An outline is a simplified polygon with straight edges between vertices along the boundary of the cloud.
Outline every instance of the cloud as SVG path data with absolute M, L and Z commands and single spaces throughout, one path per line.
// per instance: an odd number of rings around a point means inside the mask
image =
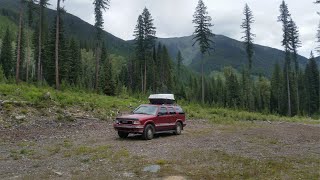
M 104 13 L 105 25 L 105 30 L 123 39 L 128 40 L 133 38 L 133 33 L 139 13 L 140 15 L 145 6 L 149 9 L 154 19 L 154 24 L 157 29 L 157 36 L 162 37 L 174 37 L 187 36 L 192 34 L 194 29 L 192 22 L 194 11 L 198 0 L 111 0 L 110 9 Z M 282 49 L 281 45 L 282 33 L 281 24 L 276 20 L 279 13 L 279 6 L 283 0 L 270 0 L 266 1 L 256 0 L 223 0 L 204 0 L 204 3 L 207 5 L 209 13 L 213 20 L 214 27 L 212 29 L 214 33 L 224 35 L 238 40 L 242 37 L 240 25 L 243 18 L 243 8 L 245 3 L 248 3 L 253 12 L 255 18 L 255 22 L 253 26 L 253 32 L 256 34 L 255 43 L 280 49 Z M 308 57 L 311 51 L 317 46 L 315 37 L 318 23 L 320 18 L 315 12 L 319 11 L 320 5 L 315 5 L 312 0 L 296 1 L 298 0 L 286 0 L 290 12 L 300 31 L 300 38 L 302 42 L 302 46 L 298 51 L 303 55 Z M 83 0 L 66 0 L 64 6 L 68 12 L 75 15 L 94 25 L 93 1 Z M 56 0 L 50 0 L 53 9 L 55 6 Z

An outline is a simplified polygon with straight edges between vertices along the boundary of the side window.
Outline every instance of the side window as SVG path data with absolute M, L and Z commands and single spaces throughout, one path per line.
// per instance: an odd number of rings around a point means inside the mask
M 159 111 L 159 114 L 164 115 L 168 114 L 167 113 L 167 109 L 165 107 L 161 107 Z
M 185 113 L 180 106 L 176 106 L 175 108 L 177 113 L 181 114 L 185 114 Z
M 170 107 L 168 108 L 169 110 L 169 114 L 176 114 L 176 113 L 173 108 L 174 107 Z

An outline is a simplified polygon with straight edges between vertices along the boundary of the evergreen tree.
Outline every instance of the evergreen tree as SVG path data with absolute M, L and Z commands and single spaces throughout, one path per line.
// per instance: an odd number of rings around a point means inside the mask
M 280 16 L 278 16 L 278 21 L 282 23 L 283 36 L 282 45 L 284 47 L 285 51 L 285 62 L 284 71 L 286 78 L 286 84 L 287 100 L 287 104 L 288 104 L 287 108 L 287 112 L 288 116 L 291 116 L 292 114 L 291 103 L 291 94 L 290 75 L 291 70 L 290 65 L 291 67 L 290 58 L 290 49 L 289 30 L 290 32 L 289 25 L 289 21 L 291 16 L 289 12 L 288 7 L 284 0 L 283 0 L 281 5 L 280 6 Z
M 80 84 L 81 80 L 82 71 L 81 52 L 80 46 L 78 42 L 73 38 L 71 38 L 69 45 L 69 57 L 70 63 L 69 70 L 68 75 L 69 73 L 69 80 L 68 80 L 70 84 L 76 85 Z
M 6 80 L 3 69 L 0 63 L 0 83 L 4 83 Z
M 101 11 L 108 9 L 110 1 L 111 0 L 94 0 L 93 4 L 94 4 L 95 21 L 96 35 L 96 54 L 95 52 L 96 59 L 95 78 L 95 87 L 96 91 L 98 91 L 99 83 L 99 71 L 100 67 L 101 51 L 102 37 L 104 20 L 103 19 L 103 12 Z
M 60 7 L 61 0 L 57 0 L 57 8 L 56 13 L 57 11 L 56 18 L 56 26 L 55 49 L 55 87 L 56 89 L 60 89 L 59 71 L 59 45 L 60 25 L 60 16 L 62 11 L 63 13 L 64 9 Z M 66 0 L 62 0 L 63 2 Z
M 16 64 L 16 83 L 18 84 L 20 80 L 20 76 L 19 78 L 20 72 L 21 56 L 21 48 L 22 50 L 21 45 L 22 34 L 23 18 L 23 13 L 25 0 L 21 0 L 20 2 L 19 19 L 18 33 L 17 50 L 17 55 L 16 59 L 17 57 Z
M 17 46 L 16 47 L 16 52 L 15 50 L 16 56 L 16 63 L 20 62 L 18 63 L 20 64 L 16 64 L 15 73 L 16 77 L 16 81 L 18 76 L 18 81 L 24 80 L 24 72 L 23 64 L 25 56 L 25 32 L 24 34 L 25 29 L 24 26 L 22 26 L 20 32 L 21 34 L 18 33 L 17 41 L 21 41 L 16 43 L 21 45 Z M 20 83 L 19 82 L 15 82 L 18 83 Z M 21 36 L 20 38 L 18 37 Z M 18 58 L 19 56 L 19 60 Z
M 270 106 L 270 95 L 271 97 L 270 90 L 270 82 L 265 78 L 261 76 L 260 76 L 257 84 L 258 92 L 259 98 L 258 96 L 259 102 L 259 107 L 258 105 L 259 110 L 266 112 L 269 112 Z
M 196 10 L 193 16 L 194 18 L 193 22 L 195 25 L 195 31 L 194 33 L 195 37 L 193 38 L 195 41 L 193 45 L 197 43 L 198 43 L 200 47 L 201 57 L 201 69 L 202 79 L 201 77 L 202 85 L 201 87 L 202 91 L 202 102 L 204 105 L 205 95 L 204 88 L 204 84 L 203 57 L 205 53 L 209 51 L 210 48 L 211 50 L 211 44 L 214 42 L 210 39 L 214 36 L 210 28 L 214 25 L 211 23 L 212 19 L 208 14 L 207 9 L 205 5 L 202 0 L 199 0 Z
M 142 15 L 143 20 L 144 38 L 144 52 L 145 50 L 144 56 L 145 54 L 144 61 L 144 87 L 143 92 L 146 93 L 147 87 L 147 65 L 149 64 L 148 62 L 152 61 L 152 50 L 155 44 L 155 42 L 156 36 L 155 38 L 156 33 L 155 28 L 153 23 L 153 19 L 148 9 L 146 8 L 144 8 Z M 151 67 L 150 69 L 152 69 Z
M 320 82 L 318 66 L 315 60 L 313 53 L 311 51 L 311 56 L 309 61 L 306 67 L 305 72 L 305 79 L 306 85 L 305 83 L 307 99 L 306 106 L 306 111 L 307 111 L 309 116 L 319 111 L 319 89 L 320 91 L 319 82 Z
M 148 9 L 144 7 L 143 13 L 138 17 L 137 24 L 134 31 L 135 41 L 135 46 L 137 62 L 136 69 L 136 76 L 138 81 L 141 82 L 141 92 L 146 93 L 147 88 L 148 88 L 155 86 L 151 82 L 153 79 L 153 74 L 155 71 L 156 57 L 154 49 L 156 36 L 155 38 L 156 31 L 154 30 L 156 29 L 153 24 L 153 19 Z M 146 83 L 149 82 L 151 83 Z
M 292 59 L 294 63 L 295 69 L 294 76 L 295 82 L 294 80 L 295 85 L 296 97 L 295 96 L 296 102 L 297 113 L 301 112 L 300 111 L 299 92 L 299 87 L 298 76 L 299 70 L 298 55 L 297 50 L 300 46 L 301 48 L 301 42 L 299 38 L 299 33 L 298 28 L 292 19 L 291 17 L 288 23 L 289 37 L 288 37 L 290 49 L 292 53 Z
M 42 79 L 42 73 L 41 69 L 42 63 L 41 57 L 42 59 L 42 54 L 41 54 L 43 50 L 42 48 L 43 40 L 43 35 L 44 17 L 45 14 L 44 9 L 49 5 L 48 1 L 50 0 L 39 0 L 39 19 L 40 17 L 38 24 L 39 28 L 38 37 L 38 52 L 37 69 L 37 79 L 39 83 Z
M 7 79 L 11 76 L 13 75 L 13 61 L 12 46 L 11 42 L 12 44 L 11 36 L 9 28 L 6 31 L 5 35 L 3 39 L 1 53 L 0 60 L 4 73 L 4 74 Z
M 274 67 L 274 68 L 271 80 L 271 98 L 270 107 L 272 112 L 279 113 L 281 112 L 281 105 L 282 97 L 281 95 L 283 91 L 282 92 L 283 86 L 283 81 L 281 69 L 278 63 Z
M 56 24 L 56 20 L 55 18 L 54 23 L 54 24 L 51 30 L 49 39 L 48 40 L 45 45 L 45 50 L 43 54 L 43 67 L 44 71 L 43 75 L 45 79 L 49 85 L 55 85 L 56 87 L 56 66 L 55 62 L 56 50 L 55 52 L 56 46 L 56 32 L 57 28 Z M 58 58 L 60 62 L 58 72 L 59 70 L 59 78 L 58 80 L 60 85 L 61 80 L 68 81 L 69 77 L 70 63 L 70 59 L 68 56 L 68 51 L 67 44 L 64 33 L 64 28 L 63 23 L 62 16 L 60 16 L 59 25 L 59 44 L 58 48 L 59 54 L 58 52 L 59 57 Z
M 136 60 L 135 71 L 135 82 L 141 82 L 141 91 L 142 93 L 144 89 L 143 76 L 142 71 L 143 73 L 142 65 L 145 57 L 144 53 L 144 30 L 143 19 L 142 15 L 139 15 L 135 29 L 134 33 L 135 39 L 135 49 L 137 61 Z M 139 83 L 136 84 L 139 85 Z M 137 89 L 139 89 L 138 87 Z
M 35 8 L 35 0 L 27 0 L 27 27 L 26 31 L 27 45 L 27 55 L 26 72 L 26 82 L 29 82 L 29 75 L 30 59 L 31 54 L 30 51 L 30 38 L 29 29 L 32 27 L 33 21 L 34 16 L 33 15 Z
M 231 107 L 235 108 L 239 107 L 240 103 L 240 94 L 239 89 L 240 91 L 240 86 L 238 80 L 238 79 L 234 71 L 231 67 L 227 67 L 224 69 L 224 73 L 226 84 L 226 103 L 227 107 Z
M 177 56 L 177 69 L 178 79 L 180 76 L 181 71 L 181 67 L 183 60 L 183 58 L 180 50 L 179 49 Z
M 255 36 L 252 32 L 251 24 L 254 22 L 254 18 L 252 12 L 249 7 L 246 3 L 243 14 L 245 15 L 245 19 L 243 19 L 243 22 L 241 26 L 244 30 L 243 34 L 244 33 L 245 35 L 241 38 L 244 39 L 244 44 L 246 48 L 247 58 L 248 56 L 249 70 L 249 74 L 251 73 L 252 65 L 252 59 L 254 51 L 253 50 L 253 37 Z

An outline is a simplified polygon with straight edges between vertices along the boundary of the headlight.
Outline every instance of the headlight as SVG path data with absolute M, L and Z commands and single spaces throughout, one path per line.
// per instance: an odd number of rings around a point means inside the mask
M 119 124 L 119 120 L 115 120 L 115 124 Z
M 141 124 L 139 120 L 137 120 L 132 122 L 134 123 L 132 124 L 136 125 L 140 125 Z

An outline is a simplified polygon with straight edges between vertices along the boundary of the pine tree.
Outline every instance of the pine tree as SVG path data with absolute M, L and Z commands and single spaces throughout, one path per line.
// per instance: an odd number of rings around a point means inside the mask
M 61 0 L 57 0 L 57 8 L 56 13 L 57 11 L 56 18 L 56 26 L 55 49 L 55 88 L 59 90 L 60 88 L 59 71 L 59 45 L 60 25 L 60 15 L 64 10 L 64 9 L 60 7 Z M 62 0 L 63 2 L 66 0 Z
M 202 79 L 201 77 L 202 85 L 202 103 L 204 104 L 205 97 L 204 86 L 204 76 L 203 63 L 204 65 L 203 58 L 204 54 L 209 51 L 213 42 L 211 39 L 214 36 L 210 28 L 214 25 L 211 23 L 212 19 L 208 14 L 207 9 L 205 5 L 202 0 L 199 0 L 196 10 L 193 16 L 194 18 L 193 22 L 195 25 L 195 30 L 194 35 L 196 36 L 192 39 L 195 41 L 193 45 L 197 44 L 198 43 L 200 47 L 201 57 L 201 71 Z
M 291 94 L 290 75 L 291 70 L 290 65 L 291 67 L 290 58 L 290 49 L 289 30 L 290 32 L 289 25 L 289 21 L 291 16 L 289 12 L 288 7 L 284 0 L 283 0 L 281 5 L 280 6 L 280 16 L 278 16 L 278 21 L 282 23 L 283 36 L 282 45 L 284 47 L 285 51 L 285 64 L 284 71 L 286 78 L 286 82 L 287 100 L 288 104 L 287 111 L 288 116 L 291 116 L 292 114 L 291 103 Z
M 141 82 L 141 92 L 146 93 L 147 88 L 152 86 L 152 82 L 150 86 L 147 82 L 147 81 L 153 80 L 151 79 L 153 78 L 148 76 L 152 76 L 152 72 L 155 64 L 153 63 L 154 59 L 153 52 L 155 44 L 156 34 L 155 28 L 153 24 L 153 19 L 148 9 L 144 7 L 143 13 L 138 17 L 137 24 L 134 31 L 135 41 L 135 46 L 137 62 L 137 68 L 136 72 L 137 72 L 138 81 Z
M 95 52 L 96 59 L 95 78 L 95 87 L 96 91 L 98 91 L 99 85 L 99 71 L 100 67 L 101 51 L 102 37 L 104 20 L 103 19 L 103 10 L 105 11 L 107 10 L 109 6 L 110 0 L 94 0 L 93 4 L 94 4 L 95 21 L 96 35 L 96 54 Z
M 301 42 L 299 38 L 299 33 L 298 28 L 292 19 L 291 17 L 288 23 L 289 37 L 288 38 L 289 42 L 290 50 L 292 53 L 292 58 L 294 63 L 295 69 L 294 76 L 296 88 L 295 87 L 296 95 L 296 101 L 297 113 L 301 112 L 300 111 L 299 92 L 299 87 L 298 76 L 299 71 L 298 56 L 297 50 L 300 46 L 301 48 Z
M 10 30 L 11 29 L 7 28 L 5 35 L 3 39 L 1 52 L 0 61 L 1 64 L 4 72 L 5 77 L 8 79 L 9 77 L 13 75 L 13 61 L 12 46 L 12 42 L 11 37 Z
M 55 52 L 56 46 L 56 32 L 57 28 L 56 23 L 56 19 L 54 19 L 54 24 L 52 28 L 48 39 L 46 43 L 45 44 L 45 50 L 43 54 L 43 67 L 44 71 L 43 75 L 45 79 L 49 85 L 55 85 L 56 87 L 56 66 L 55 62 L 56 50 Z M 67 82 L 69 78 L 70 63 L 70 59 L 68 56 L 68 51 L 67 44 L 64 33 L 64 29 L 62 16 L 60 16 L 59 25 L 59 42 L 58 46 L 59 56 L 58 58 L 60 62 L 58 72 L 59 70 L 59 80 L 58 78 L 59 84 L 63 80 Z
M 274 67 L 274 68 L 271 80 L 271 98 L 270 102 L 271 106 L 271 111 L 276 113 L 280 113 L 281 111 L 281 103 L 282 97 L 281 97 L 283 86 L 283 81 L 281 69 L 278 63 Z
M 142 14 L 144 35 L 144 40 L 143 45 L 145 53 L 143 54 L 145 55 L 144 60 L 144 85 L 143 92 L 146 93 L 147 87 L 147 66 L 152 59 L 152 50 L 155 44 L 155 42 L 156 36 L 155 38 L 156 33 L 155 29 L 156 29 L 153 24 L 153 19 L 148 9 L 146 8 L 145 7 Z
M 236 108 L 240 105 L 240 86 L 236 75 L 233 68 L 230 67 L 226 67 L 224 70 L 224 74 L 226 82 L 226 103 L 227 107 L 231 107 Z
M 309 116 L 319 111 L 319 93 L 320 87 L 319 82 L 320 82 L 318 66 L 315 60 L 313 53 L 311 51 L 311 56 L 309 61 L 306 67 L 305 72 L 305 79 L 306 85 L 305 83 L 307 99 L 306 107 L 306 111 L 307 111 Z
M 44 17 L 45 14 L 44 9 L 49 5 L 48 1 L 50 0 L 39 0 L 39 19 L 40 17 L 38 24 L 39 28 L 38 37 L 38 52 L 37 69 L 37 79 L 39 83 L 42 79 L 42 74 L 41 67 L 42 62 L 41 57 L 42 59 L 42 53 L 43 35 Z
M 18 34 L 17 48 L 17 52 L 16 69 L 16 83 L 18 84 L 20 80 L 19 75 L 20 75 L 21 53 L 21 43 L 22 35 L 23 15 L 24 5 L 25 1 L 23 0 L 20 1 L 19 19 Z
M 69 80 L 68 80 L 70 84 L 76 85 L 80 84 L 81 80 L 82 71 L 81 52 L 80 46 L 78 42 L 73 38 L 71 38 L 69 45 L 69 57 L 70 61 L 69 72 L 68 71 L 69 76 Z
M 255 21 L 254 20 L 253 14 L 248 5 L 249 4 L 246 4 L 244 10 L 243 14 L 245 15 L 245 19 L 243 19 L 243 22 L 241 26 L 244 30 L 243 34 L 244 33 L 245 35 L 241 38 L 244 39 L 244 44 L 246 48 L 247 58 L 248 56 L 249 70 L 249 74 L 251 73 L 252 65 L 252 60 L 254 51 L 253 50 L 253 37 L 255 36 L 252 32 L 251 24 Z
M 134 31 L 135 41 L 135 49 L 136 59 L 137 57 L 135 72 L 136 76 L 135 82 L 141 82 L 141 92 L 143 92 L 144 88 L 143 76 L 142 71 L 142 65 L 145 57 L 144 53 L 144 30 L 143 19 L 142 15 L 139 15 L 137 22 L 137 24 Z
M 33 15 L 35 8 L 35 0 L 27 0 L 27 27 L 26 31 L 27 45 L 27 55 L 26 72 L 26 82 L 29 82 L 29 75 L 30 59 L 30 45 L 29 30 L 32 26 L 33 22 Z
M 181 67 L 183 60 L 183 58 L 180 50 L 179 49 L 177 56 L 177 69 L 178 79 L 180 76 L 181 71 Z
M 25 29 L 24 26 L 22 26 L 20 32 L 21 34 L 18 33 L 17 41 L 20 41 L 20 45 L 18 46 L 16 46 L 16 52 L 15 50 L 16 56 L 16 66 L 15 71 L 16 79 L 17 77 L 17 72 L 18 74 L 18 81 L 24 80 L 24 73 L 25 71 L 23 67 L 23 64 L 25 56 L 25 32 L 24 34 Z M 15 83 L 20 83 L 18 82 L 17 82 Z M 18 37 L 21 36 L 20 38 Z M 18 63 L 19 61 L 19 64 L 17 64 Z M 18 58 L 19 56 L 19 60 Z M 18 42 L 17 43 L 18 45 Z

